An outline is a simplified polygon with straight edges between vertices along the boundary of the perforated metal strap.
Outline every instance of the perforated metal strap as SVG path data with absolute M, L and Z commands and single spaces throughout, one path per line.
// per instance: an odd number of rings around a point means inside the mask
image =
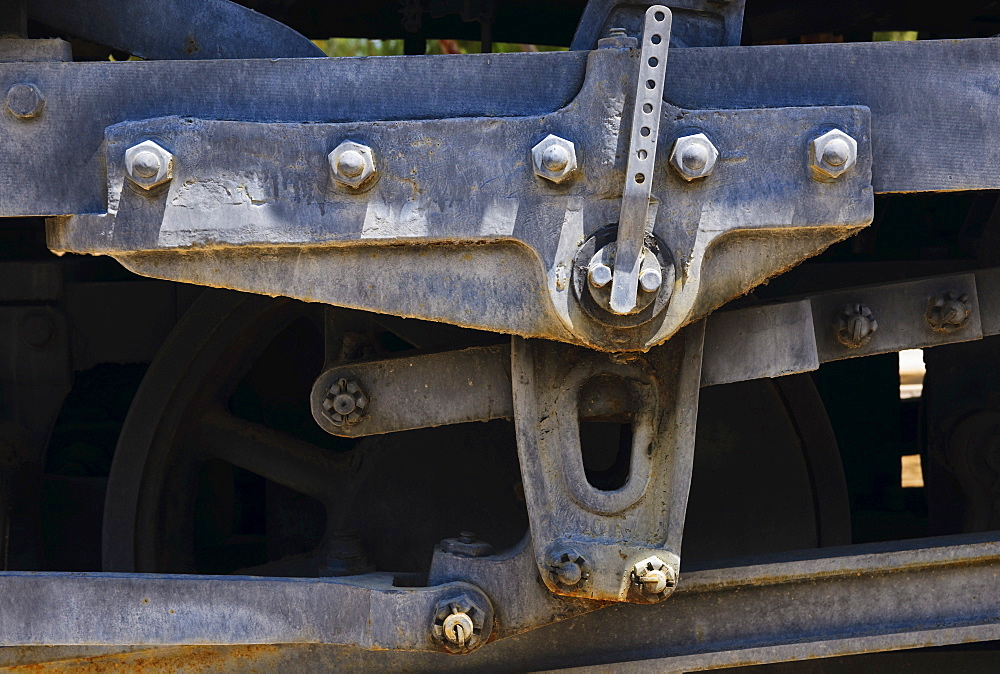
M 619 220 L 610 307 L 615 314 L 627 314 L 636 307 L 639 277 L 654 166 L 672 17 L 669 8 L 655 4 L 646 11 L 640 54 L 640 66 L 633 114 L 625 183 Z

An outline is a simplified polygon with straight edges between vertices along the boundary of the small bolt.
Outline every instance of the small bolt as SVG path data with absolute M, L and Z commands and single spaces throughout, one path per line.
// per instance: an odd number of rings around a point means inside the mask
M 456 606 L 455 612 L 445 618 L 443 625 L 443 632 L 445 639 L 459 648 L 464 649 L 467 642 L 473 635 L 474 627 L 472 620 L 465 612 L 458 611 Z
M 366 410 L 369 400 L 356 381 L 341 378 L 328 389 L 327 395 L 323 402 L 323 408 L 328 419 L 335 425 L 350 425 L 358 422 Z
M 147 179 L 154 177 L 161 168 L 161 163 L 159 157 L 151 151 L 143 150 L 134 156 L 132 168 L 134 173 L 139 177 Z
M 834 323 L 835 335 L 840 343 L 849 348 L 858 348 L 870 342 L 879 325 L 868 306 L 861 304 L 846 305 Z
M 351 141 L 344 141 L 328 154 L 328 161 L 333 179 L 340 185 L 353 189 L 358 189 L 372 185 L 377 175 L 377 169 L 375 163 L 373 150 L 369 146 Z
M 849 135 L 839 129 L 833 129 L 812 140 L 810 145 L 811 163 L 814 173 L 814 178 L 823 181 L 837 178 L 853 167 L 857 159 L 857 141 Z
M 602 288 L 612 281 L 613 277 L 613 273 L 610 267 L 603 263 L 597 262 L 590 265 L 588 269 L 588 279 L 591 286 L 598 288 Z
M 341 155 L 337 164 L 337 170 L 338 174 L 351 178 L 356 178 L 363 172 L 365 165 L 363 156 L 358 152 L 354 150 L 348 150 Z
M 658 290 L 662 283 L 662 274 L 658 269 L 652 268 L 648 268 L 641 271 L 639 279 L 639 283 L 642 290 L 646 292 L 654 292 Z
M 608 48 L 621 49 L 636 48 L 638 43 L 636 37 L 630 37 L 624 28 L 614 27 L 609 29 L 607 36 L 598 40 L 598 49 L 610 49 Z
M 549 172 L 556 173 L 563 171 L 568 165 L 570 161 L 570 156 L 565 146 L 553 144 L 546 148 L 542 154 L 541 162 L 544 168 Z
M 718 151 L 705 134 L 700 133 L 679 137 L 675 142 L 671 153 L 670 162 L 681 177 L 688 181 L 706 177 L 711 174 L 718 157 Z
M 847 143 L 841 138 L 837 138 L 830 141 L 823 150 L 822 162 L 823 161 L 832 166 L 839 167 L 845 164 L 850 158 L 850 149 Z
M 709 160 L 709 153 L 707 148 L 701 144 L 690 144 L 684 150 L 681 156 L 681 161 L 684 167 L 692 172 L 696 172 L 700 171 L 705 167 Z
M 131 181 L 142 189 L 149 190 L 168 182 L 172 179 L 174 159 L 171 153 L 153 141 L 144 141 L 126 150 L 125 155 L 125 164 L 126 172 Z
M 446 650 L 453 653 L 465 653 L 476 649 L 488 640 L 492 628 L 493 611 L 488 599 L 479 593 L 463 592 L 446 598 L 436 603 L 431 629 L 432 637 Z
M 555 183 L 560 183 L 569 178 L 577 168 L 577 158 L 574 144 L 570 141 L 550 133 L 549 135 L 533 147 L 531 151 L 535 175 Z
M 16 117 L 23 119 L 35 118 L 41 113 L 44 106 L 44 100 L 38 88 L 31 84 L 18 83 L 11 86 L 7 93 L 6 100 L 6 106 L 9 112 Z
M 587 562 L 576 550 L 562 550 L 551 556 L 548 566 L 553 580 L 559 585 L 565 587 L 572 587 L 589 578 L 587 570 Z
M 932 330 L 939 332 L 952 332 L 963 328 L 968 324 L 972 308 L 967 294 L 950 291 L 943 293 L 930 298 L 925 316 Z
M 633 582 L 638 588 L 641 594 L 648 598 L 659 599 L 662 595 L 669 594 L 676 583 L 675 571 L 661 559 L 654 555 L 634 565 L 632 572 Z

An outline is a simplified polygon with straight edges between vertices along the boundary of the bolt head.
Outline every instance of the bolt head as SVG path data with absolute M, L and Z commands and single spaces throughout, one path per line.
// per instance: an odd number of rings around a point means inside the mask
M 575 549 L 555 550 L 549 557 L 548 567 L 553 581 L 561 587 L 574 587 L 589 578 L 588 561 Z
M 836 179 L 853 167 L 857 160 L 857 141 L 849 135 L 839 129 L 833 129 L 812 140 L 810 147 L 810 162 L 816 178 L 822 180 Z
M 322 404 L 324 409 L 325 416 L 336 426 L 351 425 L 360 421 L 366 410 L 369 400 L 356 381 L 341 378 L 330 387 Z
M 126 150 L 125 157 L 126 174 L 133 183 L 142 189 L 150 190 L 168 182 L 172 179 L 174 159 L 171 153 L 153 141 L 144 141 Z
M 648 599 L 657 600 L 661 599 L 672 592 L 676 582 L 676 573 L 673 568 L 657 556 L 651 556 L 633 565 L 632 574 L 633 582 L 640 594 Z
M 600 288 L 604 287 L 612 281 L 613 277 L 612 269 L 606 264 L 599 262 L 593 262 L 588 269 L 588 280 L 591 286 L 596 288 Z
M 554 183 L 560 183 L 570 178 L 578 167 L 574 143 L 555 135 L 550 134 L 531 149 L 534 171 L 536 175 Z
M 339 185 L 353 189 L 359 189 L 372 185 L 374 180 L 377 176 L 377 170 L 372 149 L 368 146 L 351 141 L 344 141 L 328 154 L 328 160 L 333 180 Z
M 937 332 L 953 332 L 961 329 L 968 325 L 971 315 L 972 308 L 967 294 L 950 291 L 929 298 L 928 306 L 925 317 L 931 329 Z
M 869 307 L 862 304 L 851 304 L 844 307 L 834 323 L 834 329 L 836 337 L 840 343 L 849 348 L 858 348 L 867 344 L 871 341 L 878 328 L 878 324 Z
M 671 152 L 670 163 L 684 180 L 691 181 L 706 177 L 711 174 L 718 158 L 718 150 L 705 134 L 697 133 L 680 137 L 675 141 Z
M 5 103 L 9 112 L 16 117 L 22 119 L 28 119 L 36 117 L 42 112 L 45 102 L 38 88 L 34 84 L 18 83 L 10 87 L 7 93 Z
M 658 290 L 662 283 L 662 273 L 657 268 L 646 268 L 641 271 L 639 278 L 639 284 L 642 291 L 647 292 L 654 292 Z
M 485 595 L 471 592 L 462 592 L 447 597 L 437 603 L 435 607 L 431 628 L 432 637 L 444 649 L 453 653 L 466 653 L 476 649 L 488 640 L 492 629 L 493 619 L 493 609 Z

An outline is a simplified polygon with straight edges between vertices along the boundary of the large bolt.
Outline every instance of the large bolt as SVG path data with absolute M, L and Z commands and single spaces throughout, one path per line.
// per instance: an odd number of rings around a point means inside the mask
M 174 159 L 171 153 L 153 141 L 144 141 L 126 150 L 125 157 L 125 163 L 126 173 L 132 182 L 143 189 L 150 190 L 171 180 L 172 176 Z
M 487 641 L 492 629 L 493 611 L 486 596 L 478 596 L 468 591 L 441 600 L 436 604 L 431 629 L 432 637 L 446 650 L 453 653 L 467 653 L 477 648 Z
M 655 600 L 661 599 L 672 592 L 676 582 L 676 574 L 672 567 L 658 557 L 652 556 L 634 565 L 632 572 L 633 581 L 642 596 L 648 599 Z
M 925 317 L 932 330 L 939 332 L 952 332 L 963 328 L 968 324 L 971 313 L 971 306 L 968 295 L 954 291 L 946 292 L 929 298 L 928 306 Z
M 550 134 L 531 149 L 534 171 L 536 175 L 554 183 L 559 183 L 570 178 L 577 168 L 577 158 L 574 144 L 570 141 L 555 135 Z
M 849 135 L 839 129 L 833 129 L 812 140 L 810 147 L 810 162 L 814 172 L 814 178 L 821 180 L 828 180 L 837 178 L 853 167 L 857 159 L 857 141 Z
M 11 86 L 7 93 L 5 103 L 9 112 L 16 117 L 23 119 L 28 119 L 36 117 L 41 113 L 44 106 L 44 100 L 38 88 L 31 84 L 19 83 Z
M 838 341 L 849 348 L 858 348 L 870 342 L 878 327 L 877 321 L 868 307 L 862 304 L 852 304 L 846 306 L 835 321 L 834 328 Z
M 703 132 L 680 137 L 675 141 L 670 158 L 670 162 L 678 173 L 684 180 L 691 181 L 709 176 L 713 169 L 718 157 L 718 150 Z
M 548 563 L 548 567 L 553 581 L 560 586 L 566 588 L 575 586 L 589 578 L 588 565 L 587 560 L 575 550 L 570 549 L 558 551 L 551 555 Z
M 335 426 L 350 425 L 356 423 L 361 419 L 367 408 L 369 401 L 357 381 L 340 378 L 328 389 L 323 405 L 326 416 Z
M 328 160 L 333 180 L 345 187 L 356 189 L 370 186 L 377 176 L 377 170 L 372 149 L 368 146 L 351 141 L 344 141 L 328 154 Z

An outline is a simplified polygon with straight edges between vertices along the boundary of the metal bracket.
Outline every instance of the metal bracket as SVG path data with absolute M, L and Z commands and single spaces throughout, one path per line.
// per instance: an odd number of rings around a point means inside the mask
M 621 315 L 632 313 L 636 307 L 640 273 L 644 257 L 652 255 L 644 246 L 658 140 L 672 14 L 664 5 L 653 5 L 646 12 L 640 55 L 640 65 L 637 79 L 624 189 L 619 219 L 609 307 L 613 313 Z M 661 281 L 659 268 L 646 272 L 656 277 L 656 283 L 648 283 L 647 292 L 654 292 L 659 289 Z
M 702 322 L 687 328 L 667 344 L 643 357 L 624 359 L 548 342 L 512 339 L 512 370 L 515 428 L 536 563 L 547 587 L 555 593 L 599 600 L 650 603 L 662 600 L 672 592 L 679 569 L 679 555 L 693 455 L 704 326 Z M 581 452 L 579 410 L 586 387 L 622 384 L 630 391 L 634 412 L 627 479 L 607 491 L 588 481 Z

